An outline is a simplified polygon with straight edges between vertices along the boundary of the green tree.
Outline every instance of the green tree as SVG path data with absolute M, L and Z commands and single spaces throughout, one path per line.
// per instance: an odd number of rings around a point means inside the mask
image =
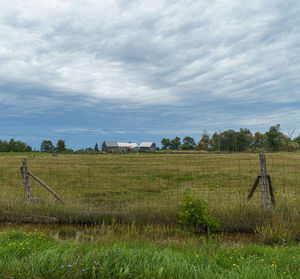
M 293 142 L 297 143 L 300 147 L 300 135 L 299 135 L 293 139 Z
M 54 147 L 51 140 L 43 140 L 40 147 L 41 152 L 46 152 L 54 150 Z
M 15 141 L 12 137 L 9 142 L 0 140 L 0 152 L 28 152 L 32 151 L 32 148 L 28 145 L 25 143 L 21 141 Z
M 204 142 L 200 141 L 199 141 L 196 146 L 196 149 L 199 150 L 207 150 L 207 146 Z
M 11 141 L 8 142 L 8 146 L 9 152 L 16 152 L 17 151 L 16 146 L 16 144 L 13 138 L 9 140 Z
M 220 150 L 227 151 L 236 151 L 237 143 L 237 136 L 235 131 L 233 130 L 227 130 L 223 132 L 219 135 L 220 137 Z
M 279 149 L 279 136 L 280 124 L 275 124 L 277 125 L 273 126 L 270 127 L 268 132 L 266 132 L 267 139 L 268 145 L 269 148 L 274 151 L 278 151 Z
M 170 139 L 164 138 L 161 140 L 162 148 L 162 149 L 167 150 L 165 149 L 170 149 L 171 145 L 171 143 Z
M 208 149 L 208 146 L 209 148 L 211 144 L 211 140 L 209 135 L 208 135 L 206 131 L 203 132 L 203 133 L 200 141 L 204 143 Z
M 290 138 L 286 135 L 281 132 L 279 132 L 278 135 L 278 150 L 281 151 L 293 151 L 297 150 L 297 146 L 295 145 L 294 144 Z
M 190 150 L 195 148 L 196 144 L 194 138 L 187 136 L 183 139 L 183 143 L 181 147 L 181 148 L 185 150 Z
M 236 150 L 239 151 L 244 151 L 248 149 L 252 142 L 253 137 L 251 132 L 250 130 L 245 128 L 246 129 L 240 128 L 240 131 L 236 133 Z
M 6 141 L 1 141 L 0 139 L 0 152 L 8 152 L 9 150 L 8 146 L 8 142 Z
M 61 139 L 59 139 L 56 146 L 56 150 L 60 152 L 64 152 L 66 149 L 65 141 Z
M 259 149 L 266 149 L 267 145 L 267 138 L 266 134 L 263 134 L 259 132 L 256 132 L 253 138 L 252 143 L 252 149 L 256 150 Z
M 94 149 L 94 151 L 98 152 L 99 151 L 98 144 L 99 143 L 96 143 Z
M 299 150 L 299 144 L 296 142 L 291 141 L 291 143 L 290 141 L 286 147 L 286 151 L 292 152 L 290 151 L 295 151 Z
M 26 145 L 25 150 L 25 152 L 32 152 L 32 147 L 28 145 Z
M 181 141 L 179 137 L 175 137 L 175 138 L 171 140 L 171 144 L 170 148 L 173 150 L 179 150 L 181 147 Z
M 216 131 L 212 136 L 211 140 L 212 148 L 212 149 L 216 151 L 220 151 L 221 149 L 221 138 L 220 133 L 219 135 Z

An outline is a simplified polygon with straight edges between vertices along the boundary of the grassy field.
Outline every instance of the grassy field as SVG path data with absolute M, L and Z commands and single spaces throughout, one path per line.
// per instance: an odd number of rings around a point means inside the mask
M 137 227 L 133 225 L 129 226 L 95 226 L 79 230 L 79 228 L 61 227 L 42 229 L 30 226 L 19 228 L 6 228 L 1 230 L 0 237 L 0 278 L 129 278 L 231 278 L 299 278 L 300 270 L 300 251 L 299 247 L 284 241 L 279 245 L 271 247 L 239 242 L 221 241 L 215 237 L 196 236 L 180 231 L 152 226 Z
M 246 198 L 259 171 L 259 154 L 146 154 L 92 155 L 58 155 L 58 157 L 43 153 L 15 154 L 1 153 L 0 158 L 0 216 L 3 221 L 18 222 L 39 222 L 94 223 L 112 223 L 161 224 L 171 226 L 177 226 L 178 214 L 178 206 L 188 190 L 195 196 L 208 201 L 210 214 L 219 219 L 223 231 L 256 231 L 263 238 L 279 241 L 284 237 L 296 240 L 300 240 L 300 184 L 300 153 L 279 153 L 266 155 L 268 172 L 272 177 L 277 204 L 272 214 L 267 215 L 261 211 L 260 193 L 259 188 L 250 202 L 246 202 Z M 25 156 L 29 161 L 30 170 L 44 181 L 62 197 L 67 205 L 61 205 L 36 182 L 32 181 L 33 196 L 37 197 L 37 201 L 30 205 L 25 203 L 20 169 L 21 161 Z

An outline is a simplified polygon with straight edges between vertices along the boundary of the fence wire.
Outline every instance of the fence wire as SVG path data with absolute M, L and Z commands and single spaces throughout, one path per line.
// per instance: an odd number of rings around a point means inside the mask
M 112 155 L 60 155 L 56 157 L 49 155 L 28 156 L 30 171 L 50 186 L 66 203 L 66 213 L 72 207 L 77 212 L 103 213 L 148 210 L 150 215 L 153 210 L 162 212 L 172 207 L 177 207 L 187 192 L 216 205 L 230 205 L 240 202 L 245 202 L 252 185 L 260 170 L 258 154 L 242 154 L 134 154 Z M 286 154 L 282 153 L 266 154 L 267 162 L 267 171 L 271 176 L 277 201 L 285 203 L 294 202 L 299 204 L 300 190 L 300 155 L 296 153 Z M 21 204 L 25 199 L 20 169 L 21 165 L 21 157 L 7 157 L 0 158 L 0 203 L 8 205 Z M 33 198 L 39 204 L 39 208 L 46 207 L 51 203 L 56 207 L 55 198 L 35 181 L 31 179 Z M 256 205 L 261 204 L 260 186 L 249 203 Z

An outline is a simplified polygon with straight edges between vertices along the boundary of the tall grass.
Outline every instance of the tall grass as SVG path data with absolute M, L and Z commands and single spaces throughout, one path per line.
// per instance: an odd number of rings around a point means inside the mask
M 271 215 L 266 215 L 261 209 L 260 189 L 257 190 L 250 202 L 246 202 L 247 195 L 259 171 L 259 161 L 258 154 L 146 154 L 96 155 L 59 155 L 55 157 L 48 154 L 31 153 L 27 155 L 9 154 L 0 154 L 0 218 L 4 221 L 29 222 L 40 222 L 95 223 L 110 222 L 148 224 L 163 224 L 176 227 L 178 218 L 178 206 L 185 194 L 185 190 L 189 189 L 195 196 L 208 201 L 210 214 L 218 218 L 224 231 L 256 231 L 262 233 L 258 228 L 273 228 L 279 231 L 292 233 L 294 239 L 300 238 L 299 228 L 300 194 L 299 184 L 300 178 L 300 153 L 287 153 L 267 154 L 267 169 L 272 178 L 276 196 L 277 204 Z M 37 198 L 35 203 L 29 205 L 25 202 L 20 170 L 21 160 L 24 156 L 28 158 L 30 170 L 44 181 L 58 193 L 65 201 L 66 205 L 60 204 L 36 182 L 32 180 L 32 186 L 33 196 Z
M 274 247 L 266 247 L 258 245 L 233 245 L 215 240 L 191 239 L 187 241 L 169 238 L 165 239 L 139 239 L 133 240 L 126 239 L 118 240 L 118 236 L 113 234 L 98 237 L 96 240 L 82 242 L 74 237 L 68 237 L 65 241 L 61 238 L 56 239 L 45 232 L 36 229 L 34 230 L 21 230 L 0 232 L 0 278 L 144 278 L 272 278 L 298 278 L 300 271 L 300 254 L 298 246 L 281 245 Z M 135 230 L 131 228 L 126 232 L 135 234 Z

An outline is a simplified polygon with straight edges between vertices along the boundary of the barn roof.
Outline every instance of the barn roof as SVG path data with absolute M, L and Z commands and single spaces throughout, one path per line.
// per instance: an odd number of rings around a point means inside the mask
M 153 142 L 142 142 L 140 145 L 140 147 L 150 147 L 155 143 Z
M 104 141 L 104 143 L 106 146 L 107 147 L 118 147 L 118 143 L 115 141 Z
M 117 143 L 118 147 L 132 148 L 136 148 L 139 146 L 135 143 Z

